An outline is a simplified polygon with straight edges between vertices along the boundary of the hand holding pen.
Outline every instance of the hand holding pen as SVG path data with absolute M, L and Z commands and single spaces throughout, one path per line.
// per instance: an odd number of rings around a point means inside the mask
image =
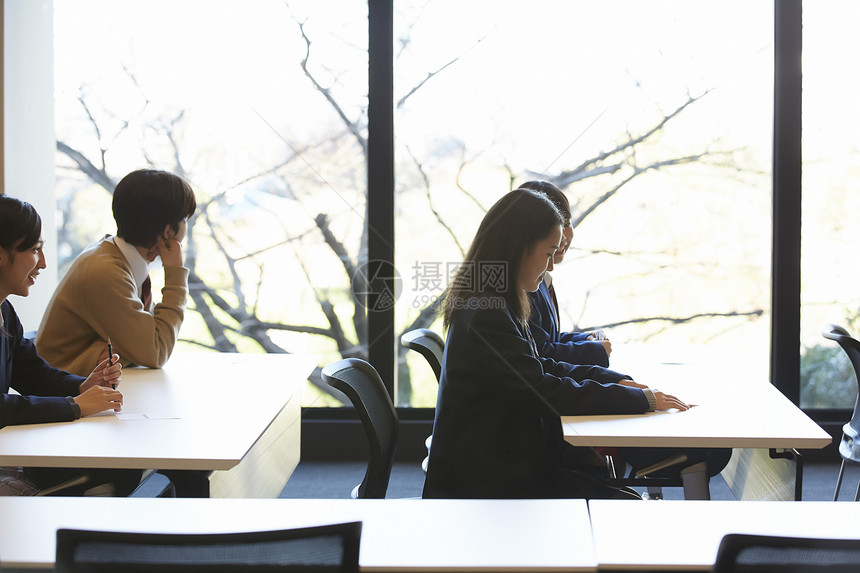
M 112 344 L 108 338 L 107 347 L 107 357 L 104 352 L 101 354 L 99 363 L 81 387 L 82 391 L 87 388 L 94 386 L 101 386 L 115 389 L 121 381 L 122 366 L 119 360 L 119 356 L 113 353 Z
M 109 409 L 120 411 L 122 407 L 122 394 L 115 388 L 121 381 L 122 366 L 117 357 L 116 361 L 110 347 L 109 357 L 101 361 L 79 387 L 80 395 L 74 398 L 81 410 L 83 416 Z
M 107 344 L 108 352 L 108 364 L 109 366 L 113 366 L 113 352 L 112 347 L 109 336 L 108 338 Z M 116 389 L 116 383 L 112 381 L 111 385 L 112 389 Z

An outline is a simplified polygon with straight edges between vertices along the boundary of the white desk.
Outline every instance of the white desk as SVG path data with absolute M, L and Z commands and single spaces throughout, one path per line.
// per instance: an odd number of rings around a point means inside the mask
M 844 502 L 771 502 L 705 501 L 680 501 L 638 502 L 606 500 L 592 500 L 589 504 L 595 547 L 600 570 L 711 570 L 721 539 L 727 533 L 739 533 L 807 537 L 860 538 L 860 515 L 855 504 Z
M 831 437 L 765 379 L 749 379 L 738 373 L 729 362 L 709 362 L 701 359 L 690 363 L 655 361 L 653 356 L 641 353 L 617 365 L 614 360 L 611 366 L 645 384 L 678 397 L 685 402 L 696 406 L 684 412 L 666 411 L 635 415 L 567 416 L 561 418 L 565 440 L 577 446 L 610 447 L 679 447 L 748 448 L 821 448 L 830 443 Z
M 586 501 L 580 500 L 429 500 L 271 499 L 173 499 L 59 498 L 0 498 L 0 563 L 4 567 L 51 568 L 55 558 L 55 532 L 59 527 L 126 531 L 202 533 L 271 530 L 359 520 L 363 522 L 360 557 L 362 571 L 437 571 L 472 569 L 479 571 L 597 571 Z
M 109 412 L 67 423 L 9 426 L 0 430 L 0 465 L 42 467 L 77 467 L 194 470 L 217 470 L 210 479 L 210 495 L 215 496 L 255 496 L 276 497 L 297 465 L 300 451 L 300 417 L 301 385 L 316 364 L 316 357 L 272 354 L 181 353 L 173 355 L 163 369 L 128 368 L 124 370 L 120 387 L 124 397 L 123 416 Z M 149 419 L 123 419 L 134 414 L 146 415 Z

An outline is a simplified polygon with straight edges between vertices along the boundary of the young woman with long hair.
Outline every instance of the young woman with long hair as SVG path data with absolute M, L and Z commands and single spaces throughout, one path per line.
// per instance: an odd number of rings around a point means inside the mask
M 488 210 L 464 259 L 447 291 L 443 309 L 447 336 L 424 497 L 444 498 L 626 497 L 630 493 L 609 487 L 588 476 L 562 467 L 563 440 L 559 416 L 585 414 L 633 414 L 658 409 L 688 409 L 687 405 L 674 396 L 651 390 L 622 374 L 597 366 L 572 365 L 539 356 L 528 327 L 530 308 L 528 293 L 537 290 L 562 241 L 563 216 L 546 196 L 526 190 L 515 190 L 505 195 Z

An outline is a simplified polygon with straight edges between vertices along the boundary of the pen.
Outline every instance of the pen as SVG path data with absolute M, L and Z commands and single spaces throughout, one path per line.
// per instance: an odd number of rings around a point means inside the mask
M 109 366 L 113 366 L 112 357 L 112 347 L 109 336 L 108 339 L 107 344 L 109 356 L 108 357 Z M 116 385 L 117 384 L 113 383 L 111 385 L 114 390 L 116 389 Z

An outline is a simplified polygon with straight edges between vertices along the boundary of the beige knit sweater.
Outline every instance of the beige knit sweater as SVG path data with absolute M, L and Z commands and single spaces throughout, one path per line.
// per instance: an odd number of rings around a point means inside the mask
M 149 309 L 144 308 L 136 287 L 131 267 L 117 246 L 107 237 L 90 246 L 79 255 L 61 281 L 46 310 L 35 342 L 39 354 L 53 366 L 83 376 L 89 375 L 98 362 L 99 356 L 105 351 L 108 338 L 124 366 L 133 364 L 154 368 L 161 368 L 172 353 L 184 315 L 188 292 L 188 269 L 181 267 L 165 267 L 165 282 L 160 303 Z

